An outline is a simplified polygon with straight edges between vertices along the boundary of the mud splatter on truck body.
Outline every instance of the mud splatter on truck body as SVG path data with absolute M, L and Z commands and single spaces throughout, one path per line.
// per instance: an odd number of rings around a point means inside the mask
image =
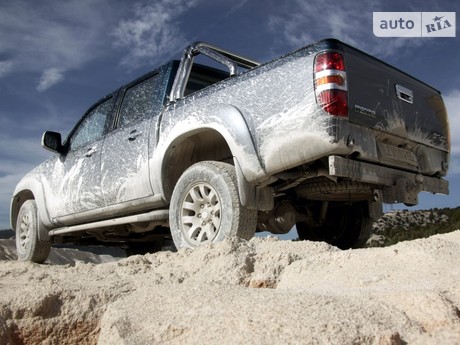
M 185 49 L 181 62 L 173 61 L 120 88 L 94 105 L 77 125 L 63 145 L 57 133 L 45 132 L 43 146 L 57 153 L 54 157 L 33 171 L 20 182 L 13 195 L 11 214 L 13 228 L 21 227 L 21 207 L 29 200 L 34 200 L 38 214 L 38 230 L 26 229 L 17 245 L 25 247 L 32 231 L 37 231 L 36 241 L 45 243 L 88 238 L 109 242 L 158 241 L 172 236 L 177 247 L 213 242 L 229 236 L 251 237 L 256 230 L 284 234 L 296 224 L 300 239 L 323 240 L 343 248 L 361 245 L 368 236 L 369 220 L 381 214 L 382 202 L 416 204 L 419 191 L 448 194 L 448 183 L 444 180 L 449 164 L 450 138 L 446 111 L 440 94 L 437 90 L 382 62 L 337 40 L 329 39 L 315 43 L 267 63 L 262 64 L 200 41 Z M 195 56 L 202 54 L 224 66 L 223 70 L 194 63 Z M 34 209 L 29 201 L 27 211 Z

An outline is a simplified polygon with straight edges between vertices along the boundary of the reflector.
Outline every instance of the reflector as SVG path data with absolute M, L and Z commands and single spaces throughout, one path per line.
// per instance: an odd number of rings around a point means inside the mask
M 343 117 L 348 117 L 347 92 L 343 90 L 330 89 L 332 90 L 321 91 L 317 96 L 317 100 L 318 104 L 323 110 L 332 115 Z
M 331 76 L 327 76 L 319 78 L 318 78 L 315 80 L 316 86 L 328 84 L 332 83 L 342 86 L 340 85 L 344 85 L 344 80 L 342 76 L 340 75 L 329 75 Z

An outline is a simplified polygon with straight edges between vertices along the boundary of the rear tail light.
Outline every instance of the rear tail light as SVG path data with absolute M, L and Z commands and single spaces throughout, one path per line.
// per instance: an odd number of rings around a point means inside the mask
M 317 103 L 323 110 L 332 115 L 343 117 L 348 117 L 348 92 L 344 59 L 342 54 L 335 52 L 326 52 L 317 55 L 315 59 L 315 64 L 314 68 L 315 74 L 315 91 Z

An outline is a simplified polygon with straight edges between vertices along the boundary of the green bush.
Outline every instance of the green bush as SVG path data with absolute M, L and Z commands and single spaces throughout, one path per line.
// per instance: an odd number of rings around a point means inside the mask
M 420 238 L 426 238 L 436 234 L 441 234 L 451 232 L 460 229 L 460 207 L 452 209 L 450 208 L 436 209 L 432 209 L 429 218 L 433 223 L 423 224 L 416 224 L 412 222 L 405 226 L 398 225 L 393 227 L 387 225 L 382 231 L 378 232 L 378 235 L 382 235 L 384 239 L 382 246 L 389 246 L 402 241 L 412 240 Z M 435 219 L 439 219 L 443 214 L 448 218 L 447 222 L 439 222 Z M 412 213 L 420 212 L 421 213 L 427 211 L 409 211 Z M 372 246 L 376 246 L 378 244 L 373 243 Z

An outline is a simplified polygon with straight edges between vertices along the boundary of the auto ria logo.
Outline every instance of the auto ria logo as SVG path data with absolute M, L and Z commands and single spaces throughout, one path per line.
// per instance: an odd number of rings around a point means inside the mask
M 456 37 L 456 12 L 373 12 L 373 32 L 375 36 L 380 37 Z

